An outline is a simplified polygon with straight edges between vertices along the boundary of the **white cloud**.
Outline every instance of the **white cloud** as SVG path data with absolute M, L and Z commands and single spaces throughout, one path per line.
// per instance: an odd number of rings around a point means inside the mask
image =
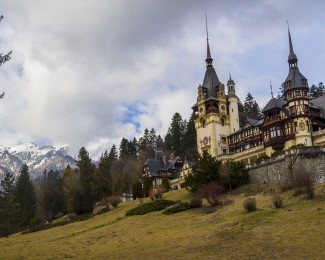
M 0 101 L 0 144 L 9 146 L 28 141 L 70 145 L 74 152 L 84 145 L 95 158 L 114 144 L 118 145 L 122 137 L 130 138 L 141 135 L 145 128 L 154 128 L 160 135 L 165 135 L 173 114 L 178 111 L 187 119 L 196 100 L 197 86 L 203 79 L 205 68 L 206 42 L 204 12 L 208 14 L 210 45 L 215 67 L 220 80 L 226 84 L 229 70 L 236 83 L 238 96 L 243 100 L 249 90 L 262 107 L 270 95 L 269 80 L 272 80 L 274 89 L 278 88 L 287 75 L 286 61 L 288 50 L 286 19 L 290 21 L 295 51 L 298 56 L 301 71 L 309 80 L 310 84 L 323 81 L 324 46 L 325 28 L 321 12 L 325 4 L 321 1 L 314 1 L 312 5 L 301 1 L 184 1 L 152 1 L 142 0 L 135 2 L 130 0 L 116 1 L 26 1 L 0 0 L 5 19 L 0 23 L 0 50 L 3 54 L 12 49 L 12 60 L 0 68 L 0 91 L 6 91 L 6 98 Z

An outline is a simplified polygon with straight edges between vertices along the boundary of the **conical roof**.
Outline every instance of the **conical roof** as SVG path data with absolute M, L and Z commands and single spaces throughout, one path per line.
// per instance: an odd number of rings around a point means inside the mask
M 294 52 L 293 47 L 291 36 L 289 28 L 288 28 L 289 48 L 288 62 L 289 64 L 289 72 L 285 82 L 290 82 L 291 88 L 305 88 L 306 86 L 307 79 L 303 76 L 299 70 L 297 61 L 299 60 Z
M 213 59 L 212 60 L 209 44 L 208 38 L 207 40 L 207 57 L 205 61 L 206 61 L 206 71 L 203 82 L 202 86 L 206 88 L 208 90 L 207 92 L 207 96 L 209 97 L 214 96 L 212 97 L 216 97 L 217 87 L 219 84 L 220 86 L 220 82 L 217 75 L 212 63 Z

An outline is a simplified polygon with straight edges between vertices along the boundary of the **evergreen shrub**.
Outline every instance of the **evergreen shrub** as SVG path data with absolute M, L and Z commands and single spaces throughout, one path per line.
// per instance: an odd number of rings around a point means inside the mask
M 147 214 L 151 212 L 158 211 L 162 210 L 170 206 L 175 204 L 177 202 L 169 200 L 159 199 L 160 200 L 151 201 L 153 202 L 143 204 L 136 207 L 127 211 L 126 216 L 139 215 L 143 215 Z
M 247 212 L 252 212 L 256 210 L 257 209 L 256 206 L 256 199 L 254 198 L 247 198 L 244 202 L 243 204 L 244 208 Z
M 168 215 L 173 214 L 179 212 L 185 211 L 191 208 L 189 203 L 183 202 L 181 202 L 163 211 L 162 213 Z
M 202 202 L 203 202 L 201 198 L 197 197 L 193 197 L 190 201 L 190 206 L 191 208 L 195 208 L 202 207 Z

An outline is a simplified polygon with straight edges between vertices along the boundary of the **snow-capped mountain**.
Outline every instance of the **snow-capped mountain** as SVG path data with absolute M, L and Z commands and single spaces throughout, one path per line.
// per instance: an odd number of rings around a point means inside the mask
M 27 143 L 16 146 L 8 148 L 4 147 L 0 145 L 0 179 L 8 172 L 18 175 L 21 167 L 25 162 L 28 165 L 32 178 L 36 178 L 44 172 L 44 170 L 56 170 L 63 171 L 69 163 L 72 168 L 76 167 L 76 163 L 72 156 L 68 155 L 68 148 L 64 147 L 56 148 L 50 145 L 43 146 L 39 146 L 33 143 Z

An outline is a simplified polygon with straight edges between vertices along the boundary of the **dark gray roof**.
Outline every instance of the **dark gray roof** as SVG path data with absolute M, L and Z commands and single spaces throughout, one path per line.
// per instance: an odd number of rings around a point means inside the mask
M 207 88 L 207 97 L 212 97 L 210 96 L 216 97 L 216 88 L 220 83 L 220 82 L 217 75 L 215 70 L 212 64 L 213 60 L 211 56 L 208 38 L 207 40 L 207 57 L 205 61 L 206 61 L 206 71 L 203 82 L 203 87 Z
M 181 158 L 177 156 L 172 160 L 168 160 L 165 166 L 162 160 L 150 159 L 148 159 L 145 164 L 145 166 L 148 166 L 149 168 L 150 173 L 152 177 L 162 177 L 161 171 L 162 172 L 173 172 L 173 170 L 172 169 L 175 164 L 175 163 Z M 175 173 L 170 177 L 174 178 Z
M 289 44 L 289 50 L 288 61 L 293 61 L 297 62 L 297 60 L 298 60 L 296 55 L 293 50 L 292 39 L 291 41 L 291 36 L 289 28 L 288 28 Z
M 325 95 L 323 95 L 321 96 L 310 100 L 310 102 L 311 104 L 319 108 L 325 109 Z
M 286 104 L 284 100 L 276 98 L 272 98 L 267 104 L 262 111 L 263 113 L 274 108 L 277 108 L 282 109 L 282 107 Z
M 297 66 L 296 67 L 292 67 L 289 69 L 289 73 L 285 81 L 290 81 L 291 83 L 292 88 L 301 88 L 305 87 L 305 85 L 303 81 L 307 81 L 307 80 L 300 72 Z
M 203 83 L 202 85 L 208 89 L 208 91 L 207 96 L 209 97 L 211 96 L 216 97 L 216 88 L 219 84 L 220 86 L 220 82 L 217 75 L 215 70 L 213 66 L 208 66 L 204 77 Z
M 291 88 L 301 88 L 306 87 L 306 86 L 305 82 L 308 80 L 299 72 L 297 61 L 298 61 L 296 54 L 294 52 L 291 37 L 289 28 L 288 27 L 289 45 L 289 53 L 288 57 L 289 69 L 289 73 L 285 81 L 286 82 L 290 81 L 291 83 Z
M 247 118 L 245 122 L 246 123 L 248 122 L 250 125 L 255 126 L 261 125 L 264 121 L 264 119 L 257 119 Z

